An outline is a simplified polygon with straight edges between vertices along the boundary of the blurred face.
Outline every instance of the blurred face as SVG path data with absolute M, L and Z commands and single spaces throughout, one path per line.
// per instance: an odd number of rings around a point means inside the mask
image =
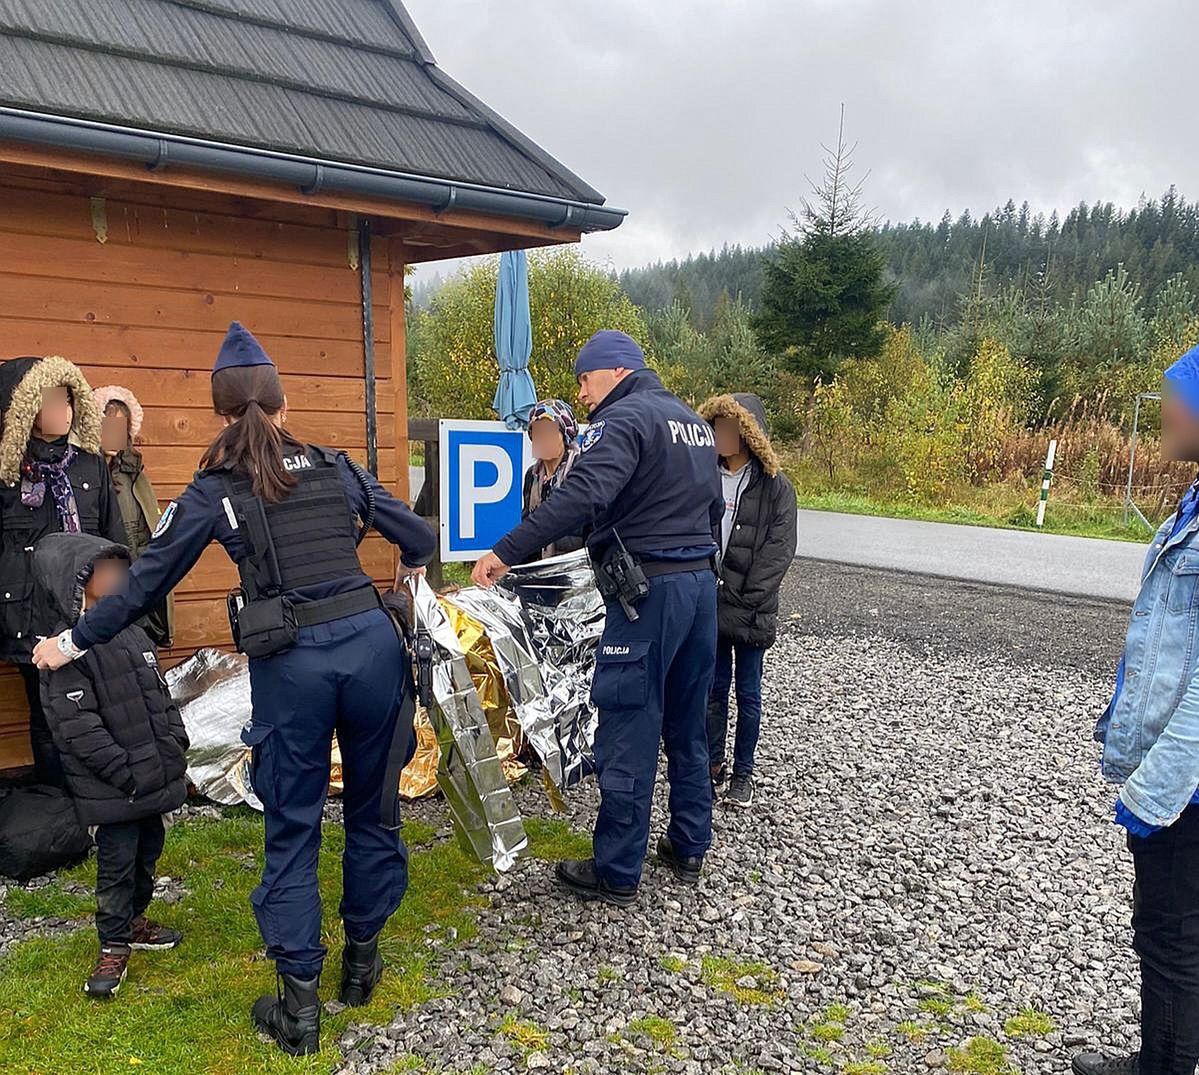
M 594 410 L 610 393 L 615 387 L 631 371 L 621 368 L 613 370 L 596 370 L 581 374 L 579 378 L 579 401 L 590 411 Z
M 96 561 L 92 575 L 85 589 L 89 601 L 95 601 L 105 596 L 118 592 L 124 588 L 127 571 L 127 566 L 124 560 L 116 559 L 107 559 Z
M 63 386 L 46 389 L 43 393 L 42 406 L 35 422 L 34 433 L 42 439 L 51 440 L 67 435 L 70 431 L 73 420 L 73 410 L 69 389 Z
M 726 417 L 717 417 L 714 423 L 716 449 L 719 456 L 726 459 L 739 455 L 743 449 L 743 444 L 740 434 L 740 427 L 737 419 Z
M 565 448 L 563 436 L 556 422 L 546 418 L 535 421 L 529 428 L 529 434 L 534 457 L 539 460 L 549 462 L 556 462 L 564 453 Z
M 111 402 L 106 409 L 102 421 L 102 450 L 108 454 L 114 454 L 125 450 L 129 444 L 129 417 L 124 408 L 117 404 Z
M 1162 431 L 1161 448 L 1164 459 L 1172 461 L 1199 462 L 1199 419 L 1176 393 L 1167 381 L 1162 404 Z

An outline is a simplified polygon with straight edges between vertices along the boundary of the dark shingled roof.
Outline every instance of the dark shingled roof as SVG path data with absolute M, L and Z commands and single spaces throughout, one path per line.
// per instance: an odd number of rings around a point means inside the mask
M 313 158 L 599 205 L 604 197 L 505 122 L 440 70 L 399 0 L 53 0 L 0 0 L 0 106 Z

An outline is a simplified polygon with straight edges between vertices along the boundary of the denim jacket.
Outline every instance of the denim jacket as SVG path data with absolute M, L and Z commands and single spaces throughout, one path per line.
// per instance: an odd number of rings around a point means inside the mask
M 1145 560 L 1140 591 L 1133 608 L 1124 651 L 1123 683 L 1095 728 L 1095 738 L 1104 744 L 1102 774 L 1109 782 L 1125 784 L 1120 798 L 1139 818 L 1155 826 L 1167 826 L 1177 819 L 1199 789 L 1199 679 L 1195 675 L 1199 659 L 1199 515 L 1194 515 L 1173 535 L 1174 515 L 1156 533 Z

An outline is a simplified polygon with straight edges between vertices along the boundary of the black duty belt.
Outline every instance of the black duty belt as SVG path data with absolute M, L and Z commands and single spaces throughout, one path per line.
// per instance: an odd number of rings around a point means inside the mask
M 308 627 L 326 623 L 382 607 L 381 599 L 373 584 L 328 598 L 307 602 L 295 603 L 293 607 L 297 627 Z
M 645 577 L 650 578 L 675 573 L 707 571 L 713 570 L 713 561 L 711 557 L 702 559 L 683 561 L 656 560 L 642 561 L 639 565 Z

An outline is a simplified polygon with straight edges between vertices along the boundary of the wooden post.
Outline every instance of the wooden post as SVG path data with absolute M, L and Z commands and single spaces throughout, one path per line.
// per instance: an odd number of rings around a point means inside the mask
M 423 443 L 425 483 L 414 509 L 430 526 L 438 538 L 438 550 L 428 569 L 428 577 L 431 585 L 436 589 L 444 584 L 443 566 L 440 557 L 440 472 L 439 423 L 437 419 L 414 419 L 408 422 L 407 434 L 411 441 Z

